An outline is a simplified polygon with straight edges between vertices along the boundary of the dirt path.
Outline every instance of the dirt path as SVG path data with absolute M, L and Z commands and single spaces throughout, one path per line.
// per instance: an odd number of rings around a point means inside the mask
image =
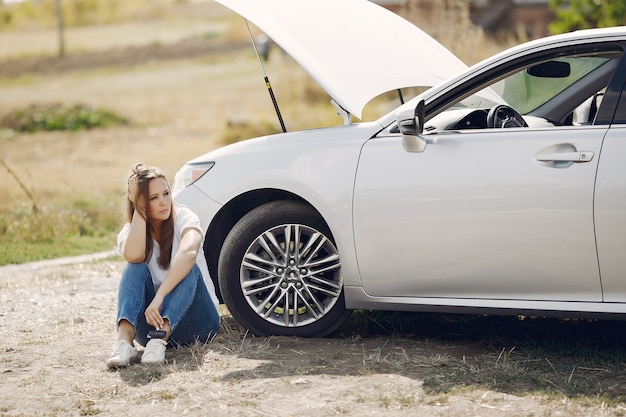
M 424 339 L 395 339 L 387 337 L 306 339 L 290 338 L 255 338 L 247 334 L 227 315 L 223 318 L 221 334 L 209 345 L 168 351 L 166 365 L 154 367 L 137 365 L 118 371 L 108 371 L 104 365 L 114 340 L 116 288 L 123 264 L 115 258 L 100 259 L 82 258 L 67 264 L 60 261 L 0 268 L 0 416 L 131 415 L 137 416 L 162 415 L 173 412 L 179 415 L 246 416 L 415 416 L 623 416 L 626 410 L 622 404 L 607 406 L 601 402 L 573 401 L 563 397 L 516 395 L 473 387 L 438 394 L 424 390 L 424 382 L 451 371 L 454 361 L 489 356 L 481 346 L 473 344 L 450 345 Z

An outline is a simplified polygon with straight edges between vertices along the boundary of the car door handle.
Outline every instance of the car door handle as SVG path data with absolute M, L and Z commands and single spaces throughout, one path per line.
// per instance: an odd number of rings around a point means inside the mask
M 594 156 L 594 152 L 580 151 L 575 151 L 573 152 L 560 152 L 540 154 L 535 159 L 542 162 L 590 162 Z

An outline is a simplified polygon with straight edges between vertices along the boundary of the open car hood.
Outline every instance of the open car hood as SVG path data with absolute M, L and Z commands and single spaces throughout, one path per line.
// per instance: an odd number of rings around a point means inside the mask
M 378 95 L 399 88 L 435 85 L 468 68 L 465 64 L 434 39 L 414 25 L 390 11 L 367 0 L 215 0 L 251 22 L 268 36 L 302 66 L 341 107 L 360 119 L 365 105 Z

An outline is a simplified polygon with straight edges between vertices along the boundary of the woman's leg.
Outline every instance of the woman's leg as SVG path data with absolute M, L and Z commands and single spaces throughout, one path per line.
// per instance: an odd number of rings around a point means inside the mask
M 149 327 L 146 321 L 144 312 L 147 304 L 154 298 L 154 289 L 151 276 L 146 263 L 128 263 L 123 272 L 118 291 L 118 307 L 117 322 L 119 338 L 129 341 L 132 346 L 133 338 L 142 345 L 146 345 Z
M 197 341 L 206 342 L 216 334 L 219 329 L 219 315 L 216 307 L 212 301 L 199 268 L 195 264 L 190 272 L 164 300 L 161 316 L 169 321 L 169 325 L 172 330 L 169 340 L 170 344 L 189 345 Z

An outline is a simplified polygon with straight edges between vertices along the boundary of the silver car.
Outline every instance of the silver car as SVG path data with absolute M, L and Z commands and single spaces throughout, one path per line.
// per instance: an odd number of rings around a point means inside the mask
M 243 326 L 260 335 L 322 336 L 331 333 L 353 309 L 617 317 L 626 313 L 626 164 L 626 97 L 621 97 L 626 83 L 626 27 L 582 31 L 533 41 L 508 50 L 467 69 L 440 50 L 441 58 L 432 58 L 428 49 L 407 50 L 399 38 L 394 44 L 404 55 L 369 53 L 349 60 L 384 62 L 392 79 L 394 71 L 423 66 L 430 60 L 456 74 L 434 85 L 441 71 L 435 70 L 428 81 L 434 86 L 378 120 L 352 124 L 351 117 L 360 114 L 364 99 L 330 92 L 347 122 L 345 126 L 281 134 L 248 140 L 207 153 L 187 163 L 175 177 L 175 200 L 196 210 L 206 231 L 205 252 L 211 275 L 228 310 Z M 239 9 L 237 0 L 220 0 L 270 34 L 276 23 Z

